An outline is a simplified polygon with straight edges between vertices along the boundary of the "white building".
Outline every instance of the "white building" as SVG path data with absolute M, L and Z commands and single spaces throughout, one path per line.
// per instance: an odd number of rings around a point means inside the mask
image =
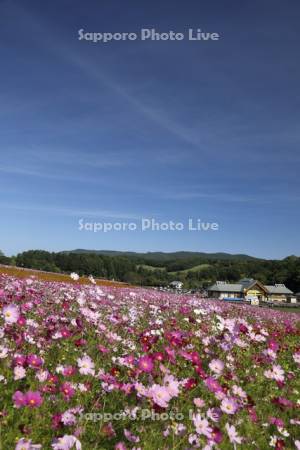
M 170 284 L 170 286 L 172 289 L 181 290 L 183 286 L 183 282 L 179 281 L 172 281 Z

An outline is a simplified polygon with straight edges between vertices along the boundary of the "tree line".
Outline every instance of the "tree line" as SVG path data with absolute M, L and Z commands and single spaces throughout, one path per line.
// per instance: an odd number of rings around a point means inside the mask
M 269 260 L 250 258 L 232 259 L 215 259 L 200 257 L 174 258 L 162 261 L 156 259 L 150 260 L 141 256 L 110 255 L 91 253 L 61 252 L 56 253 L 39 250 L 29 250 L 9 258 L 0 251 L 0 263 L 22 267 L 54 272 L 68 273 L 76 272 L 80 275 L 92 275 L 96 277 L 128 282 L 133 284 L 149 286 L 166 286 L 175 279 L 183 282 L 185 287 L 191 289 L 204 288 L 218 280 L 236 282 L 242 278 L 254 278 L 265 284 L 283 283 L 294 292 L 300 292 L 300 257 L 290 256 L 282 260 Z

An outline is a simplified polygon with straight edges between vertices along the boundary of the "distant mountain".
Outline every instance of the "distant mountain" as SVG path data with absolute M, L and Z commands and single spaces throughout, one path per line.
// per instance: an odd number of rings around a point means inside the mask
M 77 249 L 65 252 L 66 253 L 74 253 L 81 254 L 88 253 L 104 255 L 109 256 L 120 256 L 133 257 L 146 260 L 160 262 L 172 260 L 178 260 L 192 258 L 199 258 L 215 260 L 258 260 L 260 259 L 248 255 L 242 254 L 216 253 L 194 252 L 189 251 L 167 252 L 148 252 L 144 253 L 125 251 L 101 250 L 96 250 Z

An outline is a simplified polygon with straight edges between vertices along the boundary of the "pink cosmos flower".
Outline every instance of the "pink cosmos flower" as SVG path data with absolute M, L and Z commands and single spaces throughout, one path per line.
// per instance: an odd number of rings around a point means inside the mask
M 54 414 L 51 419 L 52 424 L 52 428 L 56 430 L 57 429 L 60 427 L 62 422 L 61 423 L 62 415 L 62 414 L 57 413 L 59 414 Z
M 211 435 L 211 439 L 212 439 L 214 443 L 219 444 L 222 442 L 223 438 L 223 434 L 219 428 L 215 427 L 214 426 Z
M 196 407 L 201 408 L 205 406 L 205 401 L 203 399 L 199 398 L 194 398 L 193 400 L 193 404 L 194 403 Z
M 13 397 L 14 404 L 16 408 L 20 408 L 26 405 L 26 399 L 24 394 L 20 391 L 16 391 L 13 396 L 12 399 Z
M 227 432 L 229 439 L 232 444 L 240 444 L 242 443 L 242 439 L 237 433 L 236 428 L 232 425 L 228 425 L 230 424 L 226 423 L 225 428 Z
M 71 332 L 65 327 L 63 327 L 60 331 L 62 338 L 67 338 L 71 336 Z
M 175 364 L 176 362 L 176 355 L 175 350 L 169 347 L 165 347 L 165 351 L 167 355 L 167 356 L 171 363 Z
M 219 359 L 213 359 L 209 364 L 209 368 L 215 373 L 218 375 L 220 375 L 222 372 L 224 368 L 224 363 Z
M 128 395 L 132 392 L 133 388 L 134 385 L 130 383 L 123 383 L 120 387 L 121 391 L 125 393 L 127 395 Z
M 295 362 L 299 365 L 300 365 L 300 352 L 297 352 L 293 354 L 293 358 Z
M 18 306 L 14 304 L 9 304 L 11 305 L 4 306 L 2 310 L 2 312 L 5 322 L 6 323 L 10 325 L 16 323 L 18 320 L 20 315 L 19 308 Z
M 133 434 L 133 433 L 126 429 L 124 429 L 124 434 L 127 439 L 131 442 L 136 443 L 140 441 L 140 438 L 137 436 Z
M 276 381 L 283 382 L 284 380 L 284 371 L 280 365 L 279 364 L 277 365 L 273 365 L 271 370 L 266 370 L 264 373 L 265 377 Z
M 81 338 L 78 339 L 74 341 L 74 342 L 77 348 L 78 347 L 82 347 L 87 345 L 87 341 L 85 339 Z
M 280 428 L 283 428 L 284 427 L 284 423 L 282 419 L 274 417 L 269 417 L 269 423 L 274 425 Z
M 31 440 L 27 440 L 23 438 L 22 438 L 20 439 L 19 439 L 16 445 L 15 450 L 36 450 L 41 449 L 41 445 L 37 444 L 35 444 L 35 445 L 30 442 L 32 442 Z
M 190 357 L 191 358 L 191 362 L 195 365 L 201 366 L 202 362 L 201 363 L 200 354 L 199 356 L 198 352 L 191 352 Z
M 64 425 L 71 426 L 75 425 L 77 421 L 76 417 L 72 410 L 67 410 L 60 416 L 60 420 Z
M 276 381 L 284 381 L 284 371 L 280 365 L 273 365 L 272 369 L 273 373 L 273 376 Z
M 164 408 L 168 407 L 168 403 L 171 399 L 171 396 L 166 387 L 157 384 L 153 384 L 149 390 L 149 394 L 152 399 L 157 405 L 162 407 Z
M 28 406 L 32 408 L 41 406 L 43 400 L 41 395 L 39 391 L 29 391 L 25 394 L 19 391 L 16 391 L 13 396 L 13 400 L 16 407 L 17 408 L 23 407 L 24 406 Z
M 52 384 L 54 384 L 58 383 L 58 379 L 57 375 L 49 373 L 48 374 L 47 381 Z
M 169 393 L 171 397 L 177 397 L 179 394 L 179 385 L 180 385 L 179 381 L 177 381 L 173 375 L 165 375 L 163 382 Z
M 197 385 L 197 380 L 193 378 L 190 378 L 186 380 L 184 384 L 185 389 L 190 390 L 194 389 Z
M 139 397 L 143 396 L 147 396 L 148 394 L 148 392 L 144 385 L 140 383 L 136 382 L 134 385 L 134 389 L 135 388 L 137 392 L 137 396 Z
M 295 406 L 293 402 L 286 398 L 281 396 L 273 399 L 272 400 L 273 403 L 277 404 L 282 408 L 293 408 Z
M 81 358 L 79 358 L 78 357 L 77 362 L 79 369 L 80 374 L 85 375 L 93 375 L 95 374 L 94 363 L 91 358 L 87 355 L 85 355 Z
M 200 442 L 198 436 L 195 434 L 190 434 L 188 439 L 189 443 L 197 448 L 201 447 L 200 446 Z
M 247 397 L 247 395 L 245 391 L 240 387 L 236 385 L 234 385 L 233 384 L 232 389 L 233 394 L 238 396 L 243 399 L 246 399 Z
M 214 422 L 219 422 L 221 418 L 223 413 L 222 412 L 220 408 L 214 407 L 215 408 L 210 408 L 208 409 L 206 414 L 208 418 Z
M 67 366 L 63 368 L 63 375 L 67 377 L 72 376 L 76 373 L 76 368 L 72 366 Z
M 147 356 L 142 356 L 139 360 L 138 365 L 139 369 L 143 371 L 144 372 L 150 373 L 153 369 L 154 365 L 153 366 L 153 362 L 151 358 Z
M 124 442 L 119 442 L 115 445 L 114 450 L 127 450 L 127 448 Z
M 238 408 L 238 406 L 234 398 L 230 398 L 226 397 L 222 400 L 221 405 L 221 410 L 227 414 L 231 414 L 229 415 L 235 414 Z
M 64 436 L 54 440 L 52 444 L 52 446 L 53 450 L 68 450 L 72 449 L 81 450 L 82 448 L 80 441 L 74 436 L 72 435 L 64 435 Z
M 25 317 L 20 315 L 17 322 L 18 325 L 23 326 L 26 324 L 26 319 Z
M 258 421 L 258 417 L 256 411 L 254 407 L 248 407 L 248 410 L 249 416 L 252 422 L 256 423 Z
M 165 358 L 165 355 L 161 352 L 155 352 L 153 355 L 154 360 L 162 362 Z
M 98 348 L 100 352 L 105 353 L 109 353 L 109 349 L 106 347 L 102 345 L 98 345 Z
M 211 437 L 212 429 L 209 424 L 208 420 L 204 418 L 202 418 L 200 414 L 195 414 L 197 415 L 193 415 L 193 422 L 195 426 L 196 430 L 196 432 L 200 435 L 202 434 L 209 438 Z
M 268 348 L 269 348 L 275 352 L 277 352 L 279 349 L 279 344 L 275 341 L 271 339 L 268 343 Z

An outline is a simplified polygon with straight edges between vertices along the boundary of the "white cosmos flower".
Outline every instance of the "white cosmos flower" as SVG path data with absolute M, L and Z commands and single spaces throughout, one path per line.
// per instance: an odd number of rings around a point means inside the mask
M 79 280 L 79 278 L 80 278 L 78 274 L 74 272 L 73 271 L 70 275 L 70 278 L 74 280 L 75 281 Z
M 16 366 L 14 369 L 14 380 L 19 380 L 26 377 L 26 370 L 21 366 Z

